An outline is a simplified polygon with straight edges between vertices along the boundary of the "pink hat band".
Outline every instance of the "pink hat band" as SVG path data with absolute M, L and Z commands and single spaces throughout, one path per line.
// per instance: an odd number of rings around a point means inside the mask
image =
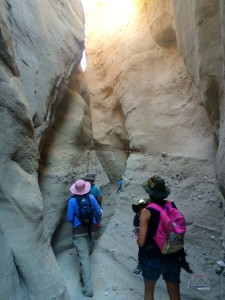
M 90 190 L 91 188 L 91 184 L 88 182 L 83 181 L 85 180 L 80 179 L 76 181 L 70 188 L 71 193 L 74 194 L 79 195 L 83 195 L 87 194 Z

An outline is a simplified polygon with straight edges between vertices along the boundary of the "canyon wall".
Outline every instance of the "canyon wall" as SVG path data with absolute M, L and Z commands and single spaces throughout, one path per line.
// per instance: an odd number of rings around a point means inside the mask
M 221 41 L 222 55 L 222 59 L 220 67 L 222 68 L 222 72 L 220 90 L 220 119 L 219 140 L 219 144 L 217 154 L 216 162 L 218 181 L 221 191 L 223 195 L 223 201 L 225 202 L 224 200 L 225 196 L 225 163 L 224 157 L 225 157 L 224 153 L 225 145 L 225 104 L 224 85 L 225 87 L 224 77 L 225 45 L 225 33 L 224 29 L 225 19 L 225 6 L 224 1 L 220 1 L 220 9 L 221 31 Z M 224 228 L 224 232 L 223 234 L 224 238 L 223 240 L 225 241 L 225 225 Z M 224 243 L 224 249 L 225 247 L 225 242 Z M 225 208 L 225 204 L 224 202 L 224 206 Z
M 199 1 L 189 0 L 184 3 L 178 0 L 169 1 L 145 1 L 141 3 L 137 1 L 136 13 L 122 29 L 103 27 L 101 16 L 104 12 L 104 6 L 97 7 L 93 15 L 88 14 L 87 21 L 89 29 L 87 43 L 88 67 L 87 80 L 90 91 L 94 138 L 96 149 L 100 152 L 103 160 L 106 155 L 102 155 L 109 148 L 108 144 L 118 153 L 121 148 L 129 154 L 134 151 L 149 153 L 167 152 L 174 155 L 182 155 L 202 158 L 216 155 L 216 164 L 218 180 L 223 194 L 225 194 L 224 189 L 224 124 L 223 68 L 224 56 L 224 6 L 223 1 Z M 120 165 L 118 157 L 111 163 Z M 98 16 L 98 21 L 94 23 L 94 16 Z M 109 162 L 102 161 L 106 167 Z
M 224 1 L 195 1 L 189 0 L 184 3 L 174 0 L 172 2 L 174 21 L 174 25 L 177 37 L 178 47 L 188 71 L 192 77 L 194 82 L 197 86 L 202 104 L 206 110 L 210 119 L 213 132 L 216 152 L 215 163 L 216 168 L 217 180 L 221 193 L 220 198 L 223 204 L 223 208 L 225 208 L 225 174 L 224 169 L 225 165 L 224 156 L 224 118 L 225 114 L 224 107 L 225 103 L 224 96 L 224 51 L 225 47 L 224 40 L 224 24 L 225 20 Z M 223 221 L 223 249 L 225 249 L 225 226 Z
M 210 82 L 207 74 L 211 72 L 210 68 L 201 82 L 196 74 L 200 72 L 193 68 L 192 73 L 185 57 L 187 51 L 189 61 L 196 65 L 193 60 L 203 60 L 202 65 L 208 60 L 204 56 L 204 52 L 200 55 L 192 58 L 188 47 L 191 47 L 185 37 L 186 30 L 180 26 L 178 19 L 189 22 L 189 17 L 182 18 L 181 8 L 186 12 L 186 4 L 192 1 L 186 1 L 183 9 L 182 2 L 160 1 L 137 2 L 136 14 L 132 15 L 122 29 L 107 25 L 103 27 L 105 8 L 99 5 L 94 13 L 90 12 L 87 16 L 88 37 L 86 47 L 88 62 L 87 82 L 90 90 L 93 132 L 95 146 L 102 160 L 107 156 L 101 154 L 108 149 L 108 145 L 117 152 L 122 149 L 129 156 L 136 152 L 154 155 L 164 152 L 172 156 L 181 156 L 201 159 L 214 157 L 213 134 L 214 124 L 217 129 L 214 133 L 217 135 L 219 119 L 218 96 L 214 107 L 211 103 L 213 99 L 208 94 L 214 94 L 219 95 L 219 71 L 216 73 L 220 58 L 218 37 L 212 32 L 213 37 L 216 41 L 216 50 L 215 65 L 210 64 L 204 67 L 212 68 L 216 74 Z M 120 159 L 114 159 L 114 170 L 119 169 Z M 207 114 L 206 107 L 210 108 L 209 112 L 213 125 L 211 125 Z M 194 10 L 191 6 L 189 15 Z M 189 37 L 192 42 L 194 37 Z M 203 72 L 203 66 L 199 67 Z M 187 28 L 192 26 L 188 23 Z M 183 47 L 183 52 L 179 49 Z M 101 162 L 106 166 L 106 162 Z M 209 34 L 206 38 L 210 38 Z
M 88 70 L 86 77 L 90 92 L 94 143 L 99 157 L 107 172 L 119 170 L 126 162 L 125 176 L 139 183 L 144 179 L 144 172 L 150 173 L 142 157 L 165 155 L 172 157 L 183 157 L 212 162 L 212 174 L 216 171 L 217 180 L 223 196 L 219 192 L 218 197 L 222 203 L 225 195 L 224 152 L 224 82 L 223 78 L 224 66 L 224 6 L 223 1 L 201 1 L 189 0 L 184 2 L 177 0 L 153 1 L 134 1 L 136 13 L 130 15 L 121 28 L 117 28 L 120 13 L 115 10 L 114 18 L 109 14 L 107 18 L 107 5 L 96 5 L 96 11 L 87 11 L 87 38 L 86 49 L 88 60 Z M 117 157 L 107 156 L 110 147 L 111 152 L 116 153 Z M 127 154 L 128 160 L 124 161 L 124 157 L 117 153 Z M 138 169 L 138 174 L 134 175 Z
M 84 155 L 79 148 L 60 153 L 62 160 L 66 157 L 62 164 L 66 168 L 70 166 L 65 173 L 71 177 L 69 182 L 55 171 L 48 171 L 49 156 L 54 157 L 55 165 L 57 164 L 57 147 L 51 152 L 50 144 L 54 139 L 54 125 L 57 118 L 61 121 L 61 129 L 62 134 L 68 133 L 62 142 L 72 146 L 77 143 L 84 148 L 91 143 L 91 132 L 90 113 L 84 118 L 84 114 L 88 109 L 88 100 L 78 68 L 84 47 L 84 16 L 80 1 L 12 1 L 0 1 L 0 99 L 1 132 L 0 163 L 1 167 L 0 178 L 0 237 L 1 241 L 0 260 L 1 268 L 0 299 L 68 299 L 69 297 L 64 278 L 59 268 L 50 244 L 53 229 L 63 216 L 59 213 L 66 207 L 65 197 L 69 198 L 68 191 L 68 186 L 73 179 L 74 162 L 79 154 Z M 68 118 L 72 119 L 68 131 L 63 126 L 67 111 Z M 49 190 L 44 191 L 43 176 L 48 177 Z M 51 189 L 51 182 L 56 182 L 61 193 L 57 194 L 56 189 Z M 75 111 L 77 121 L 75 125 L 71 113 Z M 56 205 L 55 211 L 52 204 L 47 202 L 49 197 Z M 88 126 L 87 134 L 82 134 Z M 73 80 L 73 89 L 69 88 Z M 74 128 L 74 133 L 69 133 Z M 59 109 L 64 115 L 60 115 Z
M 87 70 L 84 75 L 80 65 L 85 42 L 83 9 L 79 0 L 55 1 L 25 1 L 9 0 L 0 2 L 0 114 L 1 118 L 0 175 L 0 238 L 1 242 L 0 257 L 1 270 L 0 299 L 70 299 L 66 284 L 54 254 L 72 246 L 70 225 L 65 224 L 65 211 L 70 183 L 88 171 L 95 171 L 102 186 L 108 183 L 108 177 L 113 181 L 122 173 L 137 187 L 154 170 L 160 169 L 156 163 L 162 163 L 162 157 L 167 157 L 173 163 L 163 161 L 166 167 L 163 171 L 165 175 L 177 168 L 172 164 L 177 161 L 185 171 L 185 162 L 190 161 L 187 174 L 198 173 L 197 166 L 202 165 L 206 168 L 216 167 L 217 178 L 221 192 L 225 196 L 224 149 L 224 82 L 223 75 L 225 40 L 224 36 L 225 8 L 223 1 L 167 0 L 135 1 L 136 5 L 125 18 L 118 19 L 123 5 L 110 20 L 103 5 L 98 5 L 94 11 L 87 11 L 87 38 L 86 42 Z
M 205 299 L 224 298 L 224 281 L 212 272 L 212 265 L 218 259 L 224 259 L 224 244 L 225 236 L 221 234 L 221 227 L 225 228 L 222 209 L 213 216 L 219 221 L 219 235 L 213 243 L 210 236 L 204 241 L 202 228 L 217 230 L 211 215 L 214 208 L 209 203 L 224 208 L 224 115 L 223 75 L 224 71 L 224 5 L 221 1 L 169 0 L 129 1 L 135 6 L 127 19 L 120 20 L 122 5 L 118 10 L 112 5 L 111 10 L 99 0 L 94 10 L 87 11 L 87 34 L 86 51 L 88 59 L 86 77 L 90 92 L 93 134 L 95 148 L 106 172 L 117 177 L 125 164 L 124 176 L 130 181 L 126 192 L 118 198 L 117 217 L 125 206 L 145 196 L 139 188 L 145 179 L 155 173 L 165 177 L 173 192 L 172 196 L 191 224 L 197 224 L 188 228 L 187 247 L 191 246 L 189 256 L 194 267 L 208 276 L 213 288 L 208 294 L 196 294 L 182 286 L 183 292 L 194 299 L 201 297 Z M 125 259 L 119 250 L 112 254 L 121 258 L 121 265 Z M 101 242 L 107 252 L 107 236 Z M 213 262 L 200 259 L 206 254 Z M 116 249 L 117 245 L 111 241 L 110 247 Z M 188 282 L 188 277 L 184 277 L 182 282 Z M 123 12 L 127 18 L 128 9 Z M 213 251 L 214 247 L 218 247 L 217 253 Z M 131 213 L 127 207 L 127 214 Z M 112 225 L 109 230 L 114 230 Z

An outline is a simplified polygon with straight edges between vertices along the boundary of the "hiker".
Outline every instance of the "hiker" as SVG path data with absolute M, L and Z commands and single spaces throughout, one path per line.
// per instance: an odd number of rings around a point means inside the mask
M 100 189 L 95 183 L 95 174 L 87 174 L 82 178 L 86 181 L 90 182 L 91 186 L 90 194 L 91 194 L 95 197 L 98 202 L 98 204 L 99 204 L 101 208 L 102 206 L 102 193 Z
M 141 211 L 146 207 L 149 202 L 149 200 L 147 199 L 141 199 L 137 201 L 136 204 L 132 204 L 132 209 L 135 214 L 133 221 L 134 230 L 133 231 L 137 237 L 139 233 L 140 221 L 140 219 Z M 142 271 L 142 266 L 144 262 L 144 249 L 143 247 L 139 247 L 138 254 L 138 263 L 136 267 L 133 271 L 136 274 L 140 274 Z
M 157 232 L 161 217 L 160 212 L 154 208 L 150 208 L 151 204 L 142 210 L 140 218 L 140 227 L 137 242 L 140 247 L 144 247 L 145 251 L 144 252 L 143 276 L 145 285 L 145 300 L 154 300 L 154 291 L 156 282 L 159 278 L 161 274 L 166 283 L 168 293 L 171 300 L 180 300 L 180 282 L 181 260 L 185 260 L 185 252 L 183 248 L 175 253 L 163 254 L 160 249 L 154 238 Z M 164 200 L 170 193 L 169 187 L 165 185 L 164 179 L 159 176 L 154 176 L 148 179 L 147 184 L 143 185 L 145 191 L 149 194 L 151 203 L 156 204 L 157 207 L 164 208 L 168 200 Z M 170 206 L 176 208 L 175 204 L 171 201 Z
M 118 188 L 117 189 L 117 193 L 124 191 L 123 190 L 123 176 L 122 175 L 119 177 L 119 181 L 118 179 L 117 184 Z
M 70 192 L 74 195 L 69 199 L 68 205 L 67 216 L 67 221 L 72 223 L 73 229 L 73 242 L 77 252 L 80 264 L 81 280 L 83 282 L 83 286 L 82 291 L 84 296 L 89 297 L 93 297 L 93 287 L 92 283 L 89 256 L 92 250 L 93 243 L 92 234 L 94 232 L 97 230 L 97 223 L 99 223 L 102 214 L 102 210 L 94 196 L 89 194 L 91 188 L 91 184 L 79 178 L 70 188 Z
M 100 207 L 102 208 L 102 193 L 100 189 L 95 183 L 95 179 L 96 175 L 94 174 L 87 173 L 83 178 L 83 179 L 91 184 L 91 188 L 89 193 L 93 195 L 96 199 L 97 200 Z M 97 229 L 94 238 L 94 244 L 96 244 L 100 236 L 100 232 L 101 224 L 100 221 L 97 225 Z

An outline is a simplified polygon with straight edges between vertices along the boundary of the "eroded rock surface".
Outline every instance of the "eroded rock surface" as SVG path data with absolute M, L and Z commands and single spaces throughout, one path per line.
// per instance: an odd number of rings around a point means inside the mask
M 84 18 L 80 1 L 47 1 L 1 1 L 0 6 L 1 23 L 0 40 L 1 47 L 0 56 L 0 81 L 1 151 L 0 193 L 1 203 L 0 217 L 1 237 L 1 268 L 0 299 L 68 299 L 69 297 L 64 279 L 56 261 L 50 245 L 50 235 L 44 215 L 44 209 L 43 200 L 38 181 L 38 161 L 40 153 L 38 149 L 39 144 L 41 145 L 45 135 L 54 122 L 56 109 L 61 101 L 74 73 L 77 69 L 81 59 L 84 46 Z
M 107 149 L 107 140 L 111 142 L 111 149 L 120 149 L 151 154 L 160 153 L 164 151 L 171 155 L 178 155 L 202 158 L 207 157 L 213 157 L 213 143 L 212 128 L 205 109 L 202 105 L 202 97 L 195 82 L 189 73 L 179 50 L 176 46 L 176 37 L 174 33 L 171 1 L 150 1 L 148 7 L 137 7 L 137 13 L 122 30 L 107 32 L 99 30 L 101 22 L 101 13 L 105 14 L 103 6 L 102 13 L 98 7 L 95 12 L 87 16 L 87 25 L 92 25 L 88 32 L 87 48 L 88 62 L 87 82 L 90 90 L 94 140 L 96 147 L 100 152 Z M 124 122 L 114 123 L 114 107 L 120 107 Z M 170 42 L 163 40 L 164 32 L 170 32 L 171 37 Z M 127 143 L 118 144 L 124 137 L 125 132 Z M 98 16 L 96 26 L 93 20 L 94 16 Z M 115 164 L 119 164 L 118 160 Z
M 68 299 L 81 294 L 78 274 L 71 278 L 62 275 L 72 266 L 65 266 L 64 253 L 71 258 L 70 252 L 72 247 L 71 228 L 65 221 L 66 200 L 71 182 L 88 171 L 96 171 L 99 185 L 113 183 L 119 174 L 125 174 L 130 184 L 123 195 L 105 195 L 108 206 L 105 210 L 108 223 L 116 206 L 115 215 L 100 241 L 98 250 L 92 259 L 97 299 L 136 299 L 143 296 L 143 282 L 138 280 L 140 286 L 135 288 L 136 278 L 131 274 L 137 250 L 131 232 L 130 204 L 140 196 L 144 196 L 139 184 L 153 172 L 159 172 L 170 183 L 178 203 L 192 223 L 188 230 L 187 244 L 191 259 L 203 269 L 195 268 L 206 273 L 216 291 L 210 290 L 208 299 L 219 298 L 224 299 L 223 278 L 219 282 L 211 271 L 216 260 L 223 259 L 220 230 L 223 220 L 222 209 L 217 207 L 217 191 L 220 203 L 224 201 L 225 189 L 224 158 L 224 81 L 223 76 L 224 46 L 224 1 L 166 0 L 136 1 L 137 6 L 131 11 L 128 19 L 119 19 L 123 4 L 114 17 L 107 17 L 103 3 L 87 14 L 87 36 L 86 47 L 88 67 L 85 76 L 79 66 L 84 48 L 84 14 L 79 0 L 55 1 L 9 1 L 0 2 L 0 119 L 1 125 L 0 170 L 0 239 L 1 243 L 0 258 L 1 265 L 0 298 L 4 300 L 45 299 Z M 108 281 L 99 262 L 103 259 L 107 267 L 113 270 L 120 269 L 122 276 L 111 285 L 114 273 Z M 200 295 L 183 287 L 183 299 L 195 299 Z M 158 297 L 165 297 L 165 292 L 160 285 Z M 71 294 L 70 286 L 75 279 L 75 293 Z M 184 275 L 183 280 L 188 283 L 189 278 Z M 120 248 L 113 250 L 119 242 Z M 198 236 L 204 236 L 200 242 Z M 58 256 L 58 265 L 54 255 Z M 217 180 L 221 191 L 218 191 Z
M 131 17 L 122 29 L 111 28 L 111 31 L 102 30 L 101 15 L 107 12 L 104 5 L 98 7 L 93 14 L 87 14 L 87 23 L 91 24 L 87 42 L 88 67 L 87 80 L 90 91 L 94 140 L 104 166 L 106 155 L 101 156 L 107 149 L 105 143 L 110 135 L 111 148 L 118 154 L 118 145 L 117 128 L 112 121 L 113 117 L 113 107 L 120 105 L 124 118 L 124 123 L 120 122 L 121 132 L 121 139 L 125 131 L 127 136 L 129 152 L 124 146 L 124 153 L 128 153 L 128 158 L 126 162 L 125 177 L 129 178 L 130 197 L 120 196 L 129 206 L 135 199 L 135 180 L 140 184 L 144 179 L 143 175 L 148 176 L 155 172 L 169 179 L 176 167 L 168 163 L 166 168 L 154 167 L 154 159 L 148 166 L 148 171 L 145 161 L 154 157 L 160 165 L 164 162 L 156 159 L 159 153 L 180 164 L 180 170 L 184 172 L 191 167 L 193 174 L 199 183 L 198 193 L 204 194 L 204 186 L 213 183 L 212 188 L 216 194 L 213 203 L 217 202 L 217 177 L 224 195 L 224 161 L 223 122 L 224 116 L 223 83 L 222 79 L 223 65 L 224 32 L 223 28 L 224 4 L 219 1 L 160 1 L 156 0 L 143 3 L 136 7 L 136 15 Z M 196 242 L 196 248 L 193 255 L 213 246 L 213 240 L 208 244 L 206 239 L 199 246 L 195 235 L 201 235 L 207 218 L 203 218 L 198 226 L 189 229 L 189 243 Z M 200 203 L 192 203 L 192 197 L 190 193 L 188 185 L 183 188 L 188 204 L 183 207 L 185 213 L 190 216 L 191 221 L 197 220 L 198 216 L 188 205 L 200 212 Z M 225 291 L 219 287 L 223 279 L 214 274 L 210 279 L 217 288 L 215 293 L 203 295 L 207 300 L 216 297 L 223 299 Z M 204 166 L 209 166 L 206 177 L 210 174 L 211 168 L 212 180 L 204 183 Z M 222 234 L 216 238 L 220 251 L 218 255 L 222 258 L 224 250 L 221 243 Z M 187 290 L 184 299 L 191 297 L 196 300 L 197 295 Z M 121 160 L 114 160 L 111 165 L 116 170 L 121 164 Z M 212 261 L 204 271 L 209 274 Z M 207 193 L 204 197 L 211 201 L 213 197 Z M 212 251 L 206 251 L 205 257 L 212 256 Z M 175 195 L 179 198 L 183 195 L 176 190 Z M 121 205 L 115 215 L 120 215 Z M 211 210 L 209 206 L 206 215 L 210 214 Z M 98 17 L 95 24 L 93 15 Z M 208 220 L 208 224 L 213 224 L 213 220 Z M 104 236 L 103 243 L 108 238 Z M 200 263 L 199 268 L 203 267 Z

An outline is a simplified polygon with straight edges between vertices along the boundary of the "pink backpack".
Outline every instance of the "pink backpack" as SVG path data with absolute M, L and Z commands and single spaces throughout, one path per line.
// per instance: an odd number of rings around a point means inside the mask
M 160 220 L 156 234 L 153 238 L 156 243 L 163 254 L 168 254 L 173 253 L 179 251 L 183 247 L 184 243 L 184 235 L 186 231 L 186 225 L 185 220 L 183 216 L 178 209 L 173 207 L 170 201 L 166 201 L 165 207 L 162 208 L 158 205 L 154 203 L 150 203 L 146 208 L 151 208 L 156 210 L 160 212 Z

